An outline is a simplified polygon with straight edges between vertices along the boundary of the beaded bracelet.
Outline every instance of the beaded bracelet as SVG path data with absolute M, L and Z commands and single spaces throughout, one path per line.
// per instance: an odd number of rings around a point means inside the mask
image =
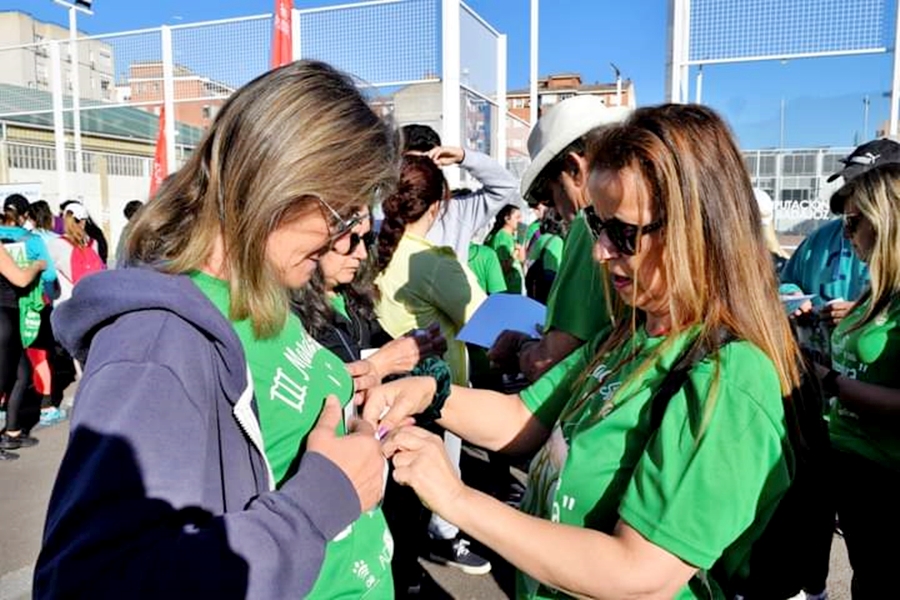
M 432 377 L 436 382 L 436 391 L 431 403 L 424 411 L 417 416 L 417 423 L 429 423 L 435 421 L 441 417 L 441 411 L 451 391 L 451 375 L 448 363 L 436 357 L 426 357 L 419 362 L 410 374 L 414 376 L 423 376 Z

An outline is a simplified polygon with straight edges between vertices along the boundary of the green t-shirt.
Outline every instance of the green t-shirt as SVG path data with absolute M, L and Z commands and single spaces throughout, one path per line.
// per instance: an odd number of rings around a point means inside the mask
M 349 314 L 347 310 L 347 305 L 345 296 L 341 293 L 339 293 L 334 295 L 330 298 L 330 302 L 334 310 L 341 315 L 349 320 L 350 319 Z
M 516 258 L 516 241 L 512 234 L 509 233 L 505 230 L 501 229 L 485 240 L 485 244 L 493 249 L 498 256 L 506 283 L 506 292 L 520 294 L 522 291 L 522 285 L 523 279 L 521 271 L 521 266 Z
M 895 298 L 885 310 L 866 326 L 850 331 L 853 326 L 861 320 L 870 300 L 856 307 L 836 327 L 831 340 L 832 360 L 833 368 L 846 377 L 873 384 L 900 389 L 900 298 Z M 829 430 L 833 446 L 838 449 L 860 455 L 890 469 L 900 472 L 900 437 L 895 426 L 877 419 L 862 417 L 842 405 L 839 398 L 831 410 Z
M 555 272 L 559 271 L 562 259 L 565 242 L 561 236 L 554 234 L 544 234 L 531 246 L 527 258 L 529 264 L 534 263 L 543 256 L 543 265 L 545 269 Z
M 253 381 L 256 402 L 266 455 L 278 486 L 297 470 L 300 455 L 305 451 L 306 437 L 317 421 L 326 397 L 334 394 L 344 406 L 352 398 L 353 382 L 342 361 L 309 336 L 296 316 L 290 313 L 283 329 L 275 336 L 262 340 L 255 337 L 250 320 L 231 322 L 242 344 Z M 329 542 L 317 582 L 307 598 L 394 598 L 391 568 L 393 541 L 380 508 L 361 515 L 359 519 Z M 228 319 L 229 291 L 226 283 L 203 273 L 195 273 L 190 276 L 195 284 Z M 346 433 L 341 423 L 338 434 Z
M 496 253 L 492 248 L 470 242 L 468 256 L 468 266 L 475 276 L 479 285 L 486 294 L 505 292 L 507 288 L 506 283 L 500 263 Z
M 549 295 L 545 331 L 554 328 L 569 334 L 583 341 L 592 340 L 596 334 L 609 324 L 609 315 L 604 296 L 602 270 L 593 259 L 592 252 L 593 240 L 579 212 L 572 224 L 565 242 L 561 263 Z
M 534 260 L 542 259 L 544 269 L 558 273 L 561 265 L 564 248 L 564 241 L 560 236 L 553 234 L 546 234 L 541 236 L 538 242 L 540 248 Z
M 649 338 L 642 326 L 635 336 L 595 367 L 582 385 L 578 382 L 607 331 L 571 354 L 520 394 L 527 407 L 553 432 L 530 466 L 528 490 L 521 506 L 527 512 L 553 521 L 610 533 L 620 518 L 651 542 L 702 570 L 675 598 L 725 598 L 719 585 L 704 573 L 715 566 L 729 578 L 745 575 L 752 542 L 761 534 L 776 505 L 790 484 L 789 451 L 779 381 L 774 365 L 760 350 L 746 342 L 730 342 L 720 352 L 718 388 L 713 404 L 705 401 L 717 371 L 712 357 L 694 366 L 685 385 L 672 397 L 658 431 L 651 431 L 649 401 L 692 336 L 687 333 L 663 347 L 664 337 Z M 518 598 L 556 598 L 565 596 L 520 574 L 517 587 Z M 660 349 L 662 355 L 632 380 L 627 379 Z

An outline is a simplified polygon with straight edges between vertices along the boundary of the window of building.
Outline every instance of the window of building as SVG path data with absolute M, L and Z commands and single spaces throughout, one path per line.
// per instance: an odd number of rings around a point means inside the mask
M 48 147 L 20 144 L 8 143 L 7 147 L 8 153 L 8 157 L 7 161 L 10 168 L 52 171 L 56 169 L 55 152 L 54 147 Z
M 140 177 L 145 176 L 144 163 L 149 161 L 146 158 L 126 155 L 107 154 L 107 170 L 109 175 Z

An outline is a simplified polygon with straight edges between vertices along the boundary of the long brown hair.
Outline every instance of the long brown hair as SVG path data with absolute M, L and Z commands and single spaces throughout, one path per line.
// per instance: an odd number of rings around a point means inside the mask
M 350 77 L 321 62 L 298 61 L 264 74 L 238 90 L 224 105 L 201 143 L 182 168 L 165 181 L 155 197 L 145 205 L 136 218 L 127 246 L 128 262 L 143 263 L 166 273 L 184 273 L 200 269 L 207 261 L 220 235 L 224 245 L 226 277 L 230 283 L 231 320 L 251 319 L 257 336 L 267 337 L 280 330 L 288 311 L 288 295 L 266 259 L 266 244 L 270 233 L 285 219 L 317 210 L 319 197 L 342 214 L 350 214 L 371 201 L 374 194 L 396 182 L 398 157 L 396 133 L 371 110 Z
M 783 397 L 799 384 L 799 352 L 777 292 L 777 284 L 759 224 L 760 215 L 742 157 L 726 124 L 714 111 L 700 105 L 667 105 L 637 109 L 624 123 L 610 126 L 590 137 L 589 158 L 592 170 L 630 171 L 642 180 L 645 190 L 665 224 L 661 234 L 664 240 L 663 262 L 667 280 L 672 328 L 669 338 L 632 376 L 644 371 L 682 333 L 696 329 L 698 342 L 715 351 L 721 330 L 754 344 L 772 360 L 780 380 Z M 633 307 L 631 319 L 620 319 L 587 372 L 593 371 L 611 351 L 632 336 L 637 323 L 645 319 L 641 310 Z
M 380 274 L 387 268 L 408 224 L 416 223 L 434 203 L 447 201 L 450 194 L 448 185 L 440 168 L 428 157 L 416 155 L 405 155 L 402 162 L 399 181 L 395 192 L 385 199 L 382 208 L 384 216 L 378 236 L 377 251 L 377 270 Z

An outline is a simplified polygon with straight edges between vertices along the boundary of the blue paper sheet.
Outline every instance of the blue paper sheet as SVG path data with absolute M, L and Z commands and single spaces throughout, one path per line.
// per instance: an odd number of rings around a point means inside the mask
M 501 332 L 505 330 L 519 331 L 534 337 L 539 337 L 546 317 L 546 306 L 526 296 L 500 293 L 489 296 L 481 305 L 457 335 L 458 340 L 486 348 L 490 348 Z

